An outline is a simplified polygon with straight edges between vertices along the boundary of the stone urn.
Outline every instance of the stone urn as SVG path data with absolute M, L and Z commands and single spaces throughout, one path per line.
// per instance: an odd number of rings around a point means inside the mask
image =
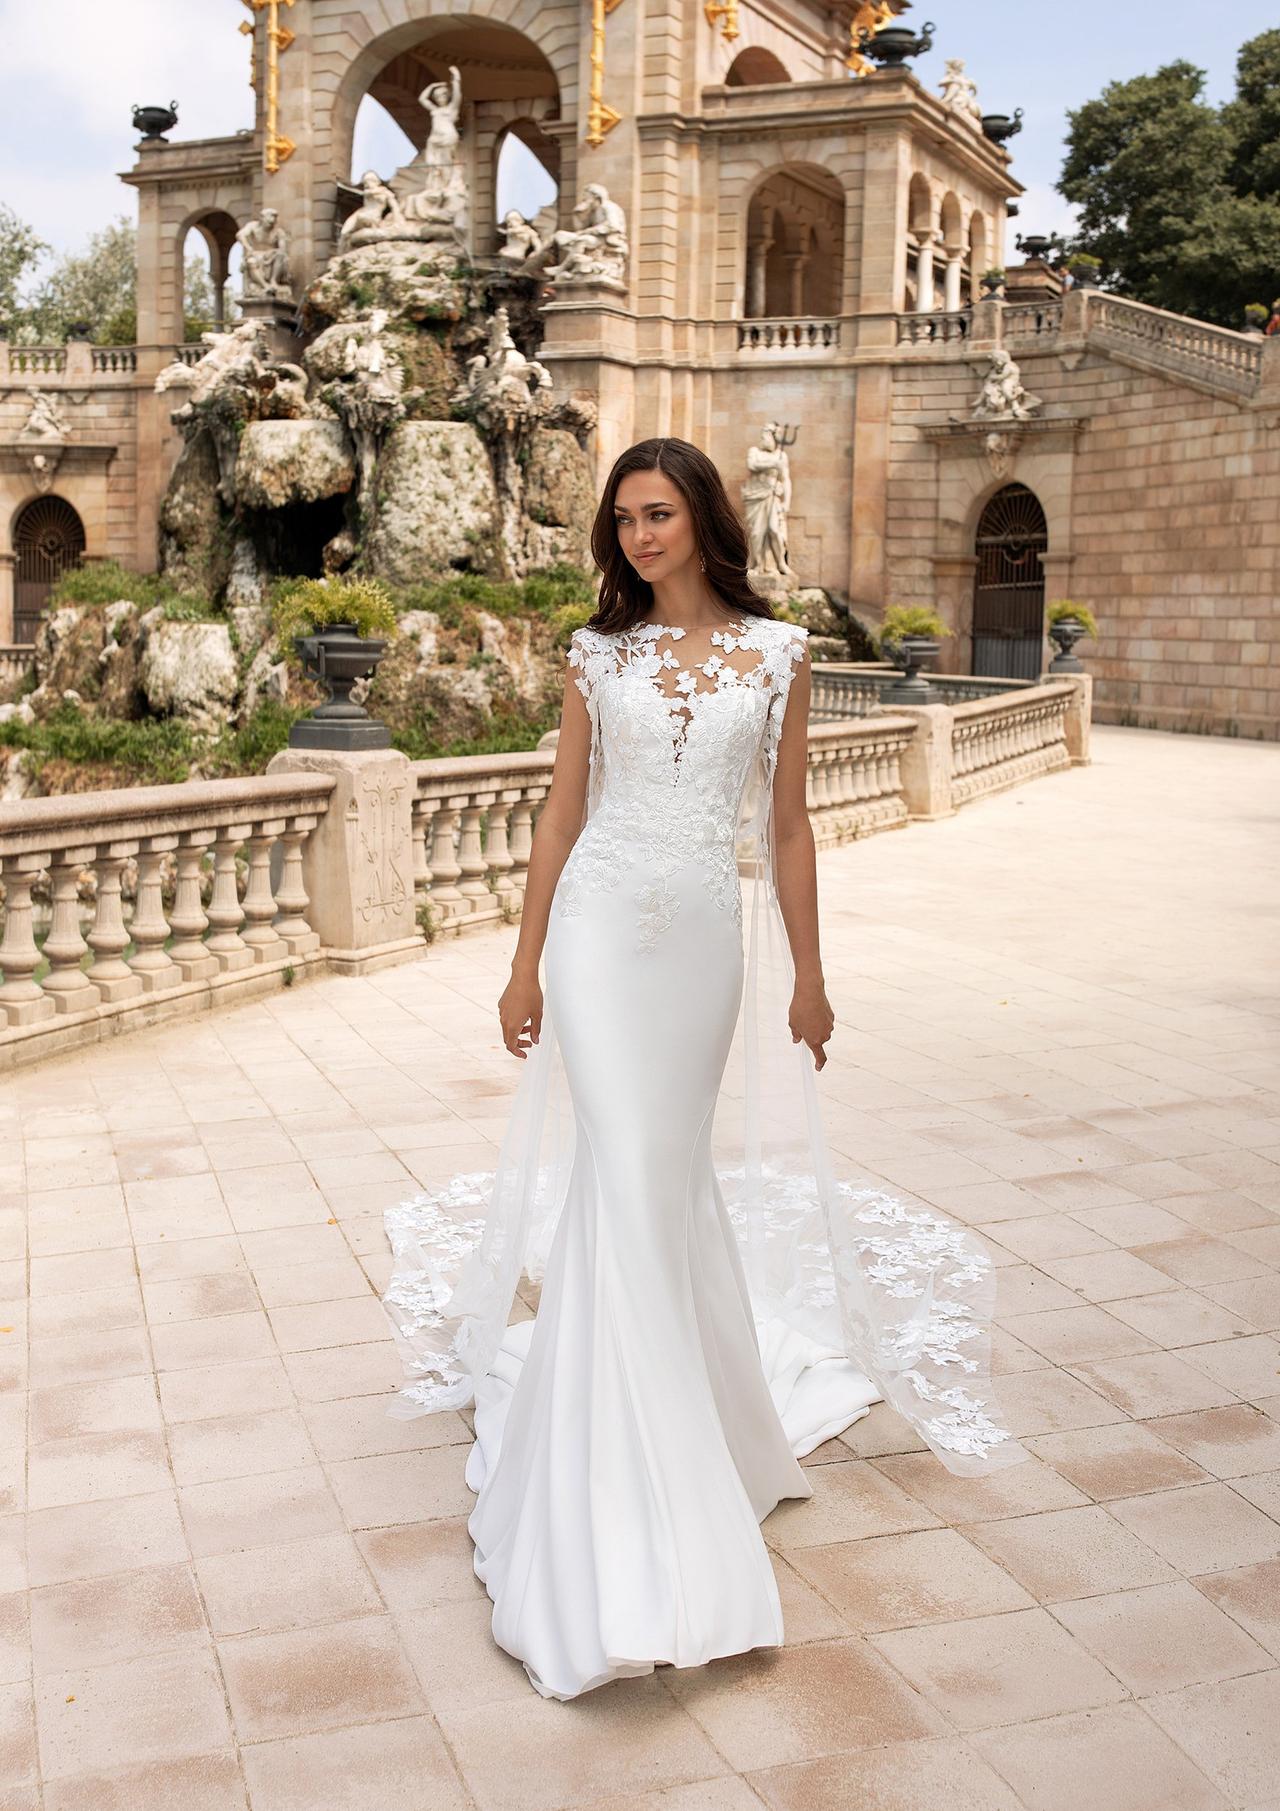
M 994 277 L 984 275 L 980 279 L 980 285 L 983 296 L 987 299 L 992 299 L 1002 296 L 1004 292 L 1004 276 Z
M 1016 247 L 1028 261 L 1047 261 L 1056 253 L 1060 253 L 1062 248 L 1061 241 L 1054 236 L 1032 234 L 1026 235 L 1018 234 L 1015 241 Z
M 353 623 L 333 623 L 308 635 L 295 637 L 295 646 L 308 674 L 328 689 L 328 700 L 292 726 L 288 739 L 291 747 L 345 751 L 388 748 L 391 744 L 390 729 L 349 696 L 356 680 L 373 675 L 386 650 L 386 640 L 362 637 Z
M 921 671 L 923 664 L 937 656 L 940 644 L 935 638 L 921 635 L 905 635 L 897 642 L 886 644 L 885 653 L 899 671 L 900 677 L 881 694 L 881 702 L 887 705 L 897 704 L 919 706 L 931 703 L 934 696 L 932 687 Z
M 1001 145 L 1022 130 L 1023 109 L 1017 108 L 1012 116 L 1000 114 L 982 115 L 981 123 L 983 134 L 991 142 Z
M 885 68 L 901 68 L 910 59 L 926 53 L 932 46 L 935 27 L 932 22 L 927 22 L 919 34 L 908 28 L 897 26 L 885 28 L 873 33 L 864 26 L 859 39 L 859 47 L 862 53 Z
M 142 134 L 142 142 L 150 144 L 168 143 L 163 134 L 175 127 L 178 119 L 177 102 L 173 100 L 168 107 L 134 105 L 133 110 L 133 127 Z
M 1074 285 L 1079 288 L 1091 289 L 1099 287 L 1099 274 L 1097 268 L 1092 266 L 1083 266 L 1077 267 L 1069 264 L 1068 268 Z
M 1083 624 L 1075 616 L 1062 616 L 1049 625 L 1049 636 L 1059 651 L 1047 669 L 1050 675 L 1083 673 L 1086 669 L 1074 652 L 1075 644 L 1089 633 Z

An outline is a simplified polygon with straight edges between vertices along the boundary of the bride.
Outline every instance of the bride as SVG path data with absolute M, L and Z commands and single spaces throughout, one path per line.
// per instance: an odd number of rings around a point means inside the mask
M 466 1175 L 387 1211 L 396 1269 L 385 1297 L 410 1377 L 390 1412 L 406 1416 L 475 1403 L 475 1439 L 466 1464 L 475 1570 L 493 1601 L 492 1632 L 544 1696 L 568 1699 L 613 1680 L 783 1642 L 778 1590 L 759 1524 L 782 1499 L 813 1495 L 799 1459 L 887 1400 L 954 1472 L 977 1473 L 1025 1456 L 995 1419 L 987 1394 L 987 1326 L 994 1288 L 989 1260 L 965 1228 L 834 1168 L 815 1089 L 835 1023 L 820 961 L 815 849 L 805 805 L 810 664 L 805 630 L 775 618 L 748 585 L 746 538 L 714 465 L 688 442 L 654 438 L 624 452 L 608 478 L 591 539 L 602 580 L 596 614 L 571 637 L 554 774 L 533 838 L 517 947 L 498 1008 L 505 1046 L 524 1064 L 495 1171 Z M 521 1272 L 543 1283 L 536 1319 L 507 1326 Z

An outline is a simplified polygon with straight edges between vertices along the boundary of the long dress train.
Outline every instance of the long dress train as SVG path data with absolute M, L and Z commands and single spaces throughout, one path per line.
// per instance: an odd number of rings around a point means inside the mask
M 805 633 L 785 623 L 753 618 L 712 634 L 704 660 L 682 666 L 671 647 L 685 631 L 647 623 L 616 637 L 579 630 L 570 653 L 594 719 L 591 813 L 557 884 L 546 938 L 543 1037 L 528 1059 L 497 1172 L 467 1177 L 387 1211 L 397 1270 L 384 1300 L 405 1343 L 411 1382 L 394 1412 L 418 1413 L 475 1398 L 475 1439 L 467 1463 L 475 1569 L 493 1601 L 493 1633 L 543 1695 L 568 1699 L 609 1680 L 782 1642 L 777 1586 L 759 1524 L 780 1500 L 813 1494 L 797 1459 L 890 1395 L 956 1469 L 1018 1456 L 978 1399 L 948 1384 L 951 1369 L 978 1370 L 962 1348 L 984 1329 L 969 1295 L 983 1284 L 985 1260 L 963 1230 L 873 1190 L 835 1183 L 792 1048 L 779 1052 L 785 962 L 760 965 L 778 931 L 772 888 L 757 884 L 745 953 L 739 856 L 744 825 L 761 837 L 786 694 Z M 519 1270 L 544 1278 L 536 1320 L 505 1327 Z M 555 1081 L 570 1138 L 555 1136 Z M 790 1085 L 770 1088 L 771 1058 Z

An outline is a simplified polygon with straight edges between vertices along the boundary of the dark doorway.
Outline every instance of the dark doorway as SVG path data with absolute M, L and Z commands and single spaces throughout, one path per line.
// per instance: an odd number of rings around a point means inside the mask
M 15 584 L 14 642 L 31 645 L 54 585 L 65 572 L 81 564 L 85 549 L 84 527 L 78 514 L 65 500 L 56 497 L 40 497 L 24 506 L 14 525 Z
M 977 558 L 973 612 L 973 671 L 974 675 L 1038 680 L 1043 658 L 1045 583 L 1042 557 L 1047 548 L 1047 526 L 1043 509 L 1034 494 L 1022 484 L 1009 484 L 988 501 L 978 524 L 975 549 Z

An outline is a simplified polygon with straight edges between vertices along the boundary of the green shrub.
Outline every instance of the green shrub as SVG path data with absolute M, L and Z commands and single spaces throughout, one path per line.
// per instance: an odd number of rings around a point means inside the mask
M 289 707 L 276 698 L 261 700 L 245 722 L 238 727 L 226 727 L 202 765 L 210 777 L 237 777 L 241 775 L 263 773 L 273 755 L 286 747 L 291 726 L 306 713 L 305 707 Z
M 27 724 L 15 719 L 0 725 L 0 745 L 27 750 L 26 768 L 36 780 L 47 762 L 66 761 L 80 767 L 91 765 L 111 767 L 122 785 L 169 784 L 187 780 L 194 749 L 190 726 L 176 718 L 121 720 L 87 715 L 71 704 L 64 704 L 48 719 Z
M 905 637 L 918 636 L 940 639 L 950 636 L 952 631 L 935 610 L 926 606 L 897 604 L 888 607 L 876 642 L 881 650 L 901 642 Z
M 180 591 L 161 575 L 137 573 L 113 561 L 100 561 L 75 568 L 63 574 L 56 584 L 50 598 L 50 609 L 65 605 L 104 607 L 120 601 L 128 601 L 143 609 L 163 606 L 165 617 L 170 620 L 212 620 L 219 616 L 208 600 Z
M 396 610 L 389 591 L 375 579 L 358 578 L 296 579 L 272 588 L 271 606 L 273 626 L 281 648 L 292 653 L 295 636 L 310 634 L 336 623 L 352 623 L 363 638 L 393 637 L 397 633 Z
M 1047 623 L 1051 624 L 1065 617 L 1073 617 L 1083 625 L 1088 635 L 1096 641 L 1098 637 L 1098 628 L 1096 620 L 1089 607 L 1069 600 L 1056 600 L 1048 605 L 1046 613 Z

